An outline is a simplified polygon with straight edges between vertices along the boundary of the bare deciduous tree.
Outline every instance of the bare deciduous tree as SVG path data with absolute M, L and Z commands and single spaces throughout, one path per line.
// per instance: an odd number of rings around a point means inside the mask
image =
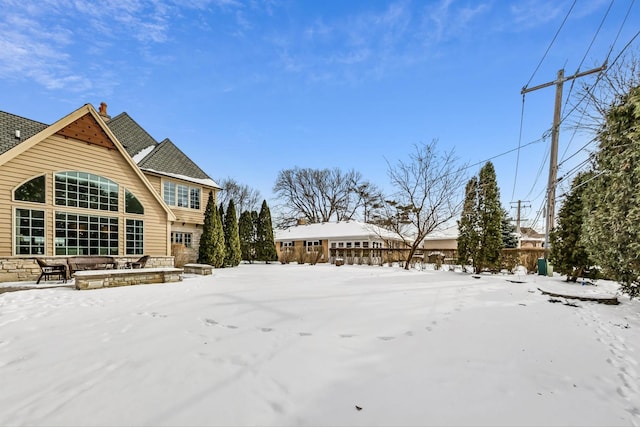
M 570 111 L 575 110 L 580 113 L 578 121 L 574 120 L 572 124 L 577 130 L 595 134 L 599 131 L 604 123 L 606 114 L 613 104 L 629 93 L 631 89 L 640 85 L 640 60 L 637 52 L 631 51 L 621 56 L 604 71 L 598 74 L 596 80 L 589 83 L 580 82 L 580 89 L 572 96 L 573 107 Z
M 337 168 L 331 169 L 296 168 L 280 171 L 273 189 L 281 204 L 279 211 L 280 215 L 278 222 L 280 226 L 289 225 L 302 217 L 311 223 L 318 223 L 330 221 L 341 221 L 353 219 L 362 207 L 366 206 L 369 210 L 379 191 L 373 184 L 363 180 L 362 175 L 354 170 L 344 172 Z
M 410 249 L 403 268 L 409 269 L 411 260 L 427 235 L 459 214 L 462 200 L 462 189 L 466 180 L 464 168 L 458 165 L 453 150 L 441 153 L 437 151 L 437 140 L 427 144 L 416 145 L 407 162 L 401 160 L 394 166 L 388 163 L 389 167 L 388 174 L 395 191 L 392 200 L 385 201 L 385 212 L 381 223 L 402 238 Z
M 262 199 L 259 191 L 252 188 L 245 184 L 241 184 L 231 177 L 229 177 L 218 181 L 218 183 L 222 189 L 218 194 L 218 202 L 223 206 L 228 206 L 230 200 L 233 200 L 236 207 L 236 211 L 240 213 L 247 212 L 254 210 L 258 210 Z

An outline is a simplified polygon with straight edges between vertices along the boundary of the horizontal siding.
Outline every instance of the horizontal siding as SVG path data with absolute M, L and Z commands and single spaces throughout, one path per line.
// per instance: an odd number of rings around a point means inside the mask
M 0 256 L 12 256 L 12 237 L 13 211 L 16 206 L 37 208 L 42 206 L 46 211 L 47 256 L 53 254 L 54 211 L 74 212 L 94 215 L 115 216 L 120 217 L 120 255 L 124 255 L 124 218 L 142 218 L 144 222 L 144 253 L 154 256 L 168 256 L 168 230 L 167 215 L 162 206 L 135 172 L 120 152 L 54 135 L 44 140 L 0 167 L 0 239 Z M 120 186 L 119 209 L 117 213 L 53 206 L 53 173 L 69 170 L 93 173 L 115 181 Z M 29 179 L 46 173 L 47 195 L 45 205 L 11 201 L 14 188 Z M 134 193 L 145 208 L 144 216 L 124 213 L 124 188 Z

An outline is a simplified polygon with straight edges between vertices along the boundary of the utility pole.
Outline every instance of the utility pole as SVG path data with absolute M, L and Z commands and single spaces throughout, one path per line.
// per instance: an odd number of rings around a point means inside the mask
M 520 226 L 522 220 L 521 215 L 521 211 L 522 207 L 531 207 L 531 205 L 522 205 L 523 201 L 519 200 L 518 201 L 514 203 L 517 203 L 516 214 L 516 233 L 520 234 L 521 230 Z M 526 203 L 530 203 L 527 201 L 523 202 Z M 515 202 L 511 202 L 512 204 Z
M 549 248 L 549 234 L 554 225 L 555 219 L 555 200 L 557 177 L 557 163 L 558 149 L 559 131 L 561 118 L 562 96 L 563 86 L 564 82 L 605 70 L 607 66 L 606 63 L 600 67 L 572 75 L 568 77 L 564 77 L 564 69 L 559 70 L 555 81 L 550 82 L 530 88 L 524 87 L 521 92 L 522 95 L 540 89 L 554 85 L 556 86 L 554 113 L 550 154 L 549 174 L 547 190 L 546 217 L 545 230 L 545 258 L 547 257 Z

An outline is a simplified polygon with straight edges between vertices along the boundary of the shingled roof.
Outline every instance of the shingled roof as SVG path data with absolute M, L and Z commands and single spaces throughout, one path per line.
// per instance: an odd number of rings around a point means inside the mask
M 109 128 L 140 168 L 146 170 L 215 187 L 219 187 L 206 173 L 168 139 L 159 143 L 125 112 L 106 122 Z M 39 132 L 46 129 L 49 125 L 1 111 L 0 112 L 0 155 L 8 151 Z M 16 130 L 20 130 L 20 137 L 16 138 Z
M 152 137 L 134 120 L 125 112 L 123 112 L 107 122 L 108 127 L 123 145 L 130 156 L 133 158 L 147 148 L 157 146 L 158 142 Z
M 0 154 L 2 154 L 29 138 L 48 127 L 48 125 L 28 119 L 6 112 L 0 111 Z M 16 137 L 16 130 L 20 131 L 20 138 Z
M 138 166 L 142 169 L 197 182 L 216 187 L 219 186 L 172 142 L 167 138 L 160 143 L 148 155 L 138 162 Z

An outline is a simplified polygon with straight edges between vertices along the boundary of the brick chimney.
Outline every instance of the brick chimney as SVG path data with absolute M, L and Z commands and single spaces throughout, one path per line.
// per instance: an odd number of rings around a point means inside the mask
M 307 222 L 306 218 L 299 218 L 297 221 L 297 225 L 301 226 L 302 225 L 306 225 L 307 223 Z
M 106 122 L 108 122 L 111 118 L 112 117 L 107 114 L 107 105 L 105 102 L 101 102 L 99 108 L 99 114 L 103 119 Z

